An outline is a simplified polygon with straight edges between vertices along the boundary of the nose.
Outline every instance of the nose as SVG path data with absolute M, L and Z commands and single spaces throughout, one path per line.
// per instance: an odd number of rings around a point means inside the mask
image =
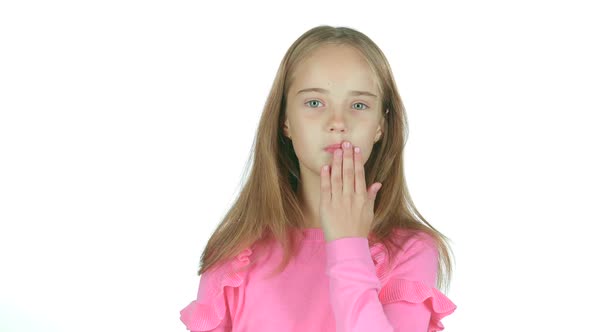
M 346 126 L 344 120 L 343 114 L 337 111 L 335 111 L 331 117 L 329 121 L 329 128 L 330 132 L 335 132 L 342 133 L 346 132 Z
M 345 127 L 339 126 L 331 126 L 330 128 L 330 132 L 344 133 L 347 131 L 343 128 Z

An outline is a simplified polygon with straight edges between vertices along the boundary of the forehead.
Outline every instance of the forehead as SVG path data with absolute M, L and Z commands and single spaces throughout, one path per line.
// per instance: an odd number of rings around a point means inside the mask
M 290 92 L 297 91 L 303 88 L 316 87 L 320 87 L 328 89 L 357 90 L 366 90 L 378 93 L 378 84 L 375 76 L 366 60 L 360 52 L 350 46 L 342 45 L 326 45 L 314 50 L 310 55 L 297 65 L 293 73 L 293 84 Z

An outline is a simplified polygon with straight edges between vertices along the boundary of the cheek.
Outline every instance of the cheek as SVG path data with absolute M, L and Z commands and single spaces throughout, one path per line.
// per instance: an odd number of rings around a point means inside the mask
M 307 138 L 303 132 L 298 132 L 295 136 L 293 142 L 293 148 L 296 155 L 299 160 L 304 159 L 305 157 L 309 152 L 309 143 L 307 139 Z
M 361 157 L 363 161 L 363 164 L 367 162 L 372 152 L 374 140 L 373 137 L 366 137 L 361 146 Z
M 293 140 L 293 148 L 295 153 L 297 157 L 300 162 L 302 161 L 306 164 L 312 162 L 317 159 L 317 157 L 321 156 L 321 148 L 319 140 L 315 139 L 311 135 L 311 133 L 308 129 L 304 132 L 299 132 L 295 140 Z

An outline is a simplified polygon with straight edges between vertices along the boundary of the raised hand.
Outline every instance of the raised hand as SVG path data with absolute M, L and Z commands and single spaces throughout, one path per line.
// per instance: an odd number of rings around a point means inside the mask
M 320 220 L 326 242 L 345 237 L 368 237 L 374 217 L 374 204 L 376 196 L 382 185 L 380 182 L 373 183 L 369 189 L 366 188 L 364 166 L 360 149 L 354 152 L 350 142 L 344 141 L 341 149 L 334 150 L 331 168 L 328 164 L 322 168 L 320 185 L 321 189 L 320 200 Z

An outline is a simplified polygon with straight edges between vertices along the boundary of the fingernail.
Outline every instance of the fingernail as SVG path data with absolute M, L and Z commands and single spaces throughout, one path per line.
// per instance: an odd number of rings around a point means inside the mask
M 354 149 L 355 153 L 360 153 L 360 147 L 355 147 Z

